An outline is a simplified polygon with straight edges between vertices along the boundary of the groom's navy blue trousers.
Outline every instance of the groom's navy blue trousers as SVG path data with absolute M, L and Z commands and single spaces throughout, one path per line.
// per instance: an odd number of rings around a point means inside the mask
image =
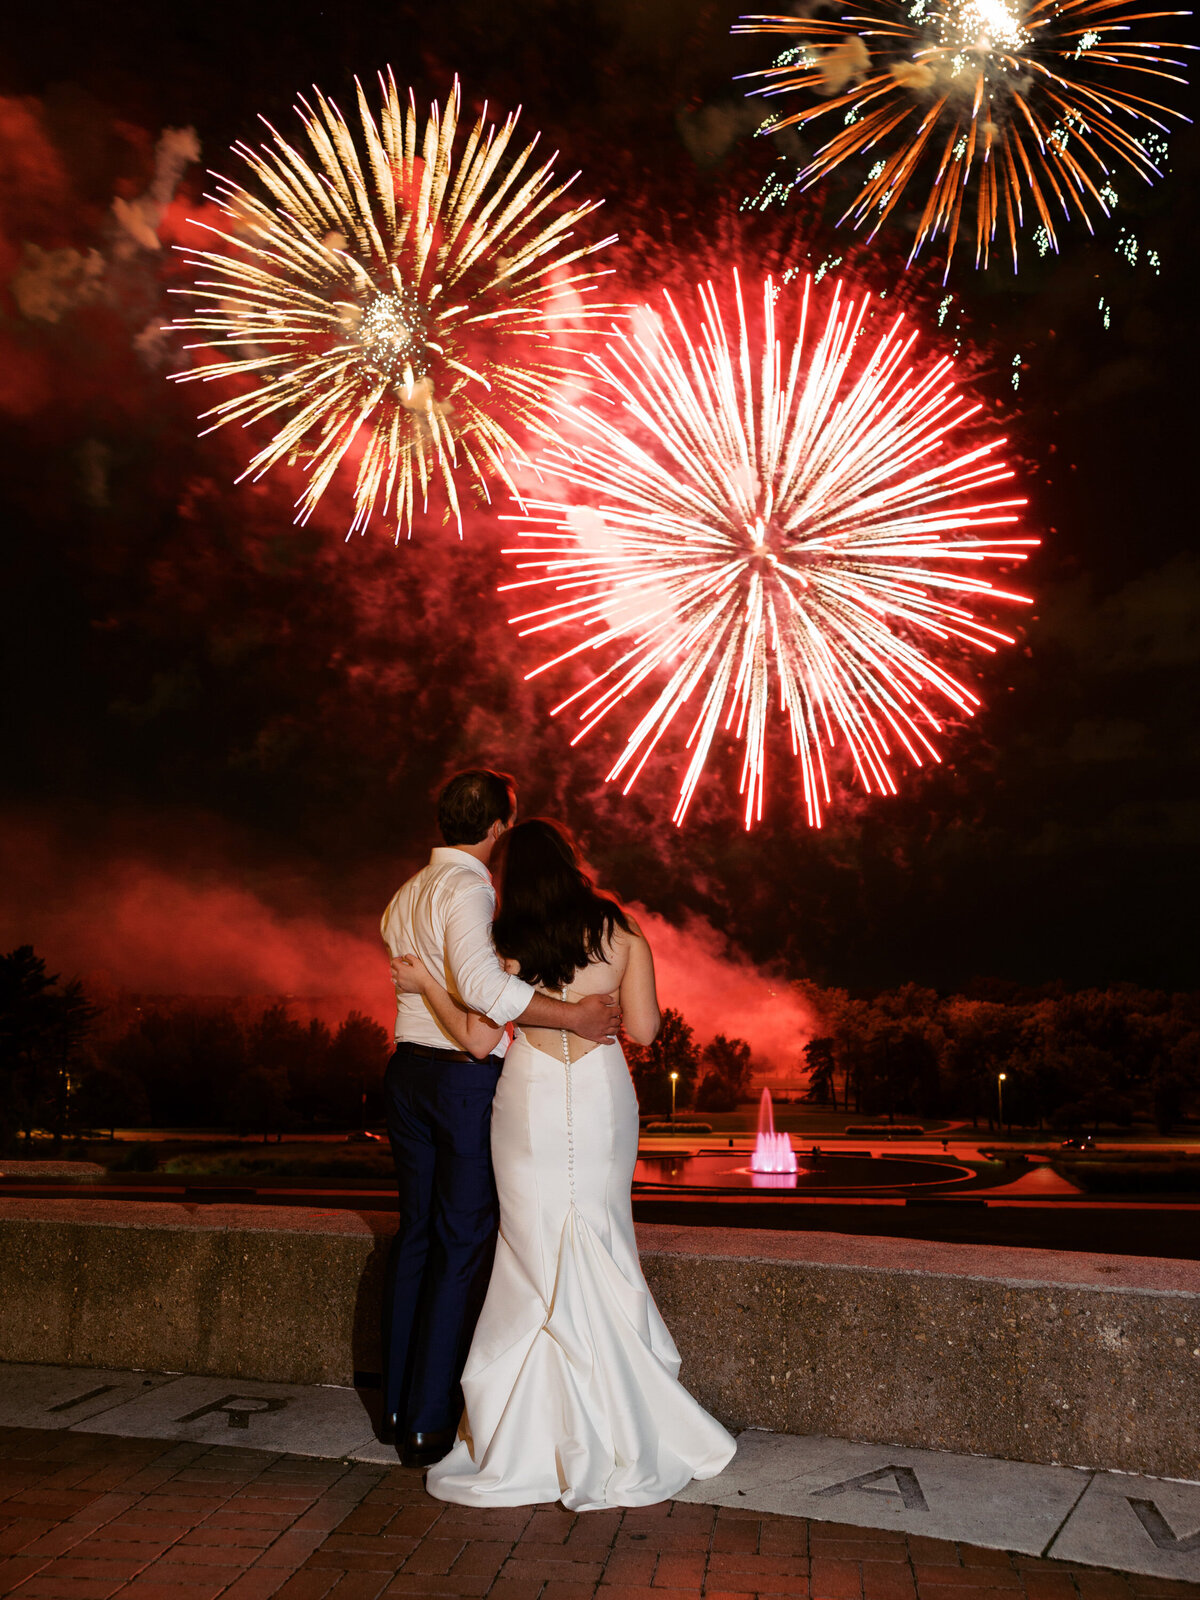
M 421 1057 L 399 1042 L 384 1075 L 387 1123 L 399 1188 L 399 1226 L 390 1255 L 383 1316 L 383 1409 L 407 1432 L 432 1432 L 457 1425 L 461 1402 L 459 1380 L 490 1273 L 497 1227 L 497 1206 L 490 1154 L 491 1108 L 502 1064 L 495 1056 L 480 1062 Z

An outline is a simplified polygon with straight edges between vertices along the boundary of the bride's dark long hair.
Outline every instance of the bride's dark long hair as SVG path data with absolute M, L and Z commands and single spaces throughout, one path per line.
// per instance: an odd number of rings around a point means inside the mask
M 615 927 L 630 931 L 629 921 L 617 899 L 598 891 L 580 863 L 573 841 L 565 830 L 549 819 L 535 818 L 515 825 L 504 837 L 499 873 L 499 911 L 493 926 L 493 938 L 499 955 L 518 962 L 520 977 L 547 990 L 558 990 L 568 985 L 574 973 L 592 961 L 602 959 Z

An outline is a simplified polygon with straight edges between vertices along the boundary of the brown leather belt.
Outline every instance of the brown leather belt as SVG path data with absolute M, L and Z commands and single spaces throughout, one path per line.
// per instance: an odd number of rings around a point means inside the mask
M 479 1059 L 462 1050 L 430 1046 L 405 1040 L 396 1040 L 395 1048 L 425 1059 L 441 1060 L 466 1063 L 471 1062 L 479 1063 Z

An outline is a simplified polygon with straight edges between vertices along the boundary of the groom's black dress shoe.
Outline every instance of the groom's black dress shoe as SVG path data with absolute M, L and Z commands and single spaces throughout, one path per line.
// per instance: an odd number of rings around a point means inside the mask
M 428 1467 L 442 1460 L 450 1451 L 457 1435 L 456 1427 L 428 1432 L 414 1432 L 409 1434 L 400 1453 L 401 1464 L 411 1467 Z
M 395 1445 L 397 1440 L 399 1428 L 399 1419 L 397 1413 L 383 1413 L 376 1435 L 379 1442 L 385 1445 Z

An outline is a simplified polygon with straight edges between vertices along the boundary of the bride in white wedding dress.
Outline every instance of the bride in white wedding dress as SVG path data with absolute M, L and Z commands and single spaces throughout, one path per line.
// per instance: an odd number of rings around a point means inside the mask
M 671 1497 L 692 1479 L 717 1475 L 734 1455 L 735 1441 L 678 1383 L 679 1355 L 641 1273 L 632 1221 L 631 1184 L 638 1144 L 638 1105 L 620 1043 L 594 1044 L 565 1032 L 531 1028 L 516 1032 L 494 1098 L 491 1140 L 501 1218 L 494 1267 L 462 1379 L 465 1409 L 455 1447 L 428 1474 L 426 1487 L 439 1500 L 503 1506 L 560 1501 L 573 1511 L 649 1504 Z M 573 1000 L 593 993 L 618 993 L 626 1034 L 638 1044 L 653 1041 L 660 1021 L 650 946 L 620 904 L 594 890 L 563 830 L 537 818 L 509 833 L 494 938 L 510 968 L 556 997 Z M 495 1044 L 500 1030 L 463 1010 L 415 960 L 410 979 L 465 1049 L 481 1055 Z

